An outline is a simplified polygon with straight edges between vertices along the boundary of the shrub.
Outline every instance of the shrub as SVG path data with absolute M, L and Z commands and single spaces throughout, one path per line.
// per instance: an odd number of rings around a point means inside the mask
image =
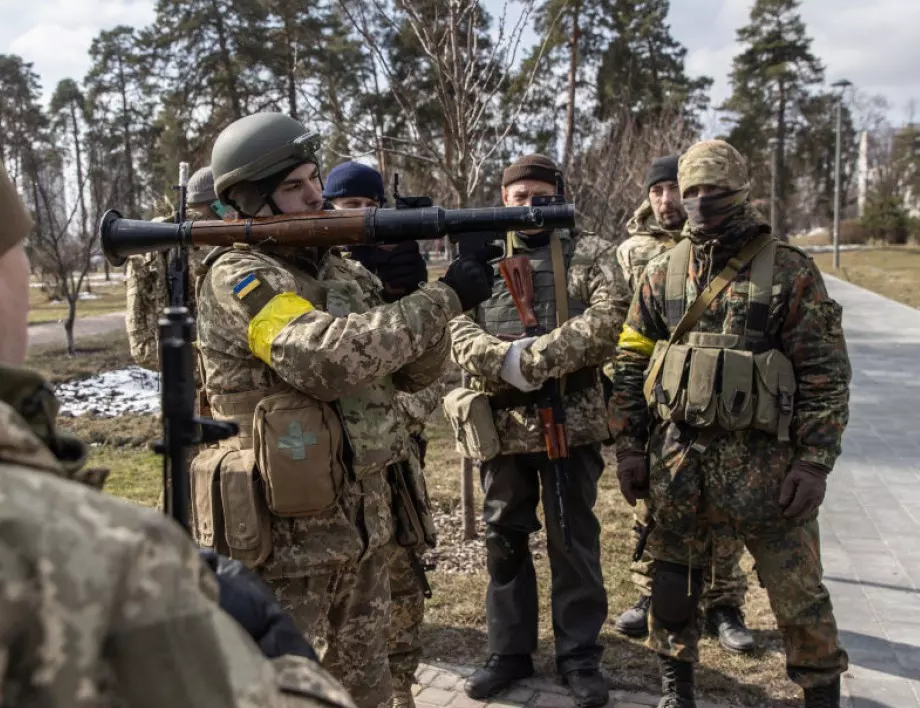
M 901 201 L 895 196 L 871 198 L 867 203 L 865 211 L 860 224 L 866 231 L 870 239 L 878 239 L 890 244 L 905 244 L 908 238 L 910 221 L 908 214 Z

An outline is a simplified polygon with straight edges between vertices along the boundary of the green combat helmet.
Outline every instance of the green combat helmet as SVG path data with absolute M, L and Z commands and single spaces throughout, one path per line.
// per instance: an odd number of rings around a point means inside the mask
M 252 216 L 267 204 L 271 205 L 270 198 L 276 184 L 294 168 L 305 163 L 319 164 L 320 139 L 318 134 L 309 132 L 300 122 L 284 114 L 267 112 L 254 114 L 237 120 L 222 131 L 215 142 L 212 152 L 211 166 L 217 196 L 223 202 L 231 205 L 243 215 Z

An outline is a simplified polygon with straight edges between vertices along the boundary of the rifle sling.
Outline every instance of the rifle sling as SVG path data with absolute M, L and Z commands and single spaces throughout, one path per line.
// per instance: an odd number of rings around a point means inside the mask
M 657 358 L 645 381 L 643 389 L 646 399 L 650 401 L 669 348 L 693 328 L 718 295 L 731 283 L 741 270 L 753 260 L 759 252 L 774 240 L 770 233 L 763 233 L 746 245 L 740 252 L 730 259 L 726 266 L 695 299 L 672 331 L 664 351 Z M 673 257 L 674 252 L 681 248 L 692 249 L 692 243 L 686 238 L 671 251 Z

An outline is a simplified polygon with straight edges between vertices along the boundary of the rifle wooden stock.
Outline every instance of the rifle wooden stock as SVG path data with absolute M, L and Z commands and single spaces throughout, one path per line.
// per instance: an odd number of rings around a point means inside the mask
M 514 256 L 500 261 L 499 268 L 517 310 L 526 334 L 530 336 L 536 334 L 540 326 L 533 309 L 534 295 L 531 264 L 527 256 Z
M 269 242 L 278 246 L 304 246 L 323 247 L 368 244 L 393 244 L 405 241 L 437 239 L 454 234 L 470 234 L 534 228 L 565 228 L 574 226 L 574 205 L 565 204 L 540 207 L 504 207 L 446 210 L 439 207 L 424 207 L 412 209 L 370 209 L 332 210 L 238 220 L 185 222 L 181 224 L 160 223 L 123 219 L 117 211 L 108 211 L 100 223 L 100 237 L 104 254 L 113 265 L 121 265 L 128 256 L 155 251 L 163 251 L 183 246 L 230 246 L 237 243 L 258 244 Z

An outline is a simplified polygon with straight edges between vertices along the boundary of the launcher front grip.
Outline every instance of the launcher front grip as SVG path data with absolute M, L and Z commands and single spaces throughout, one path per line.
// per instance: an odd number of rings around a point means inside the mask
M 499 269 L 514 302 L 526 334 L 532 335 L 540 326 L 533 309 L 534 295 L 531 261 L 525 256 L 513 256 L 499 261 Z
M 500 207 L 446 210 L 439 207 L 403 209 L 332 210 L 238 220 L 161 223 L 125 219 L 115 210 L 107 212 L 100 223 L 100 238 L 106 258 L 114 265 L 122 265 L 128 256 L 142 253 L 169 250 L 178 246 L 231 246 L 236 243 L 258 244 L 268 242 L 281 246 L 303 246 L 324 247 L 366 244 L 392 244 L 410 240 L 428 240 L 458 234 L 538 229 L 570 228 L 574 226 L 575 210 L 572 204 L 546 206 Z

